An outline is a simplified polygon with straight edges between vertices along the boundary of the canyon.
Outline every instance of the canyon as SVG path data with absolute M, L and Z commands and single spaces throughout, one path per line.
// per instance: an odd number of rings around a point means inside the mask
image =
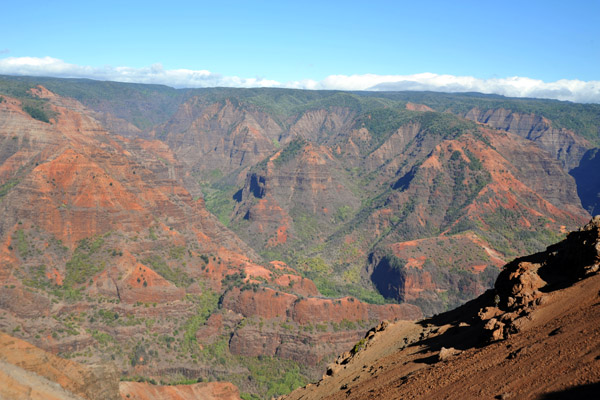
M 262 398 L 283 394 L 318 378 L 335 357 L 361 341 L 367 331 L 382 320 L 398 321 L 399 326 L 414 326 L 413 321 L 452 309 L 487 292 L 506 263 L 519 255 L 540 251 L 589 219 L 596 206 L 595 166 L 598 126 L 595 106 L 561 104 L 580 124 L 573 127 L 555 110 L 555 102 L 496 100 L 492 98 L 404 93 L 300 91 L 280 89 L 218 89 L 178 90 L 158 86 L 44 78 L 0 78 L 0 330 L 73 364 L 75 369 L 97 368 L 124 381 L 111 395 L 153 399 L 162 396 L 233 398 Z M 26 379 L 60 380 L 3 359 L 16 365 L 13 375 L 39 374 Z M 61 384 L 62 389 L 86 398 L 79 390 Z

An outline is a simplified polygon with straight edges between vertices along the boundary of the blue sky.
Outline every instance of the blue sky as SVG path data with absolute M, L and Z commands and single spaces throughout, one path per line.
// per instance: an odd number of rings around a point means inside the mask
M 483 82 L 499 84 L 507 78 L 519 77 L 544 83 L 562 81 L 600 82 L 600 1 L 419 1 L 210 1 L 101 1 L 47 1 L 11 2 L 3 3 L 0 30 L 0 73 L 66 76 L 165 83 L 174 86 L 205 86 L 215 84 L 238 86 L 285 86 L 315 88 L 331 87 L 331 77 L 350 77 L 365 76 L 362 86 L 348 79 L 339 88 L 363 88 L 401 80 L 397 76 L 410 76 L 404 80 L 423 84 L 419 74 L 428 73 L 438 76 L 471 77 Z M 203 72 L 203 78 L 185 80 L 182 70 Z M 591 88 L 600 101 L 600 86 Z

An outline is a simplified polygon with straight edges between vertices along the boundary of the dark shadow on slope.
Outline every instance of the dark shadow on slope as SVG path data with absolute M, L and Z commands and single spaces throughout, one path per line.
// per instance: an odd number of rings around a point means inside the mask
M 232 197 L 233 200 L 239 203 L 242 201 L 243 188 L 241 189 L 239 189 Z
M 256 174 L 252 174 L 250 180 L 250 190 L 254 196 L 255 198 L 260 199 L 264 197 L 265 193 L 265 187 L 266 181 L 264 176 L 259 176 Z
M 414 166 L 410 171 L 400 178 L 392 185 L 392 189 L 397 190 L 403 191 L 407 189 L 410 183 L 414 177 L 417 169 Z
M 578 167 L 572 169 L 569 173 L 575 180 L 577 188 L 577 192 L 582 204 L 583 208 L 587 210 L 590 214 L 595 215 L 600 213 L 600 174 L 597 173 L 600 171 L 600 148 L 595 148 L 587 151 L 582 158 Z
M 560 391 L 553 392 L 542 395 L 539 399 L 542 400 L 549 400 L 572 399 L 589 399 L 600 398 L 600 382 L 577 386 L 567 389 Z

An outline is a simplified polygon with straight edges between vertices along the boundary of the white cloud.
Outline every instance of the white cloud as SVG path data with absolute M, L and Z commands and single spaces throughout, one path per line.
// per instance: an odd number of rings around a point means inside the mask
M 515 77 L 484 79 L 467 76 L 442 75 L 430 73 L 425 73 L 410 75 L 377 75 L 373 74 L 353 75 L 331 75 L 320 81 L 307 79 L 295 81 L 283 82 L 261 78 L 244 78 L 236 76 L 225 76 L 205 70 L 174 69 L 166 71 L 160 63 L 141 68 L 104 66 L 100 67 L 81 66 L 50 57 L 39 58 L 33 57 L 7 57 L 0 60 L 0 74 L 85 78 L 129 82 L 163 84 L 179 88 L 186 87 L 213 87 L 217 86 L 236 87 L 284 87 L 304 89 L 371 90 L 381 91 L 388 90 L 422 90 L 452 92 L 478 92 L 516 97 L 526 97 L 549 98 L 579 102 L 587 102 L 600 103 L 600 81 L 560 80 L 553 82 L 546 82 L 525 77 Z
M 165 70 L 161 64 L 154 64 L 149 67 L 135 68 L 123 66 L 119 67 L 106 66 L 100 67 L 81 66 L 67 63 L 59 59 L 48 57 L 41 58 L 29 57 L 9 57 L 0 60 L 0 74 L 19 75 L 46 76 L 68 78 L 88 78 L 92 79 L 155 84 L 162 84 L 180 88 L 185 87 L 207 87 L 222 86 L 245 87 L 263 87 L 280 86 L 280 83 L 272 80 L 251 78 L 242 78 L 234 76 L 222 76 L 206 70 L 195 70 L 181 69 Z

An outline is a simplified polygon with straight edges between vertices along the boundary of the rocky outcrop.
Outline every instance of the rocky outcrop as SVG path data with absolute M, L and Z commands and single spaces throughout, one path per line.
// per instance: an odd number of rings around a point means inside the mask
M 495 289 L 500 298 L 500 308 L 512 311 L 525 307 L 532 306 L 537 299 L 541 298 L 544 292 L 550 292 L 572 284 L 576 281 L 590 275 L 597 273 L 600 268 L 600 216 L 596 216 L 589 223 L 579 230 L 569 233 L 565 240 L 548 247 L 546 251 L 530 256 L 519 258 L 506 265 L 496 281 Z
M 372 305 L 361 302 L 352 297 L 346 297 L 339 299 L 329 299 L 307 298 L 301 299 L 295 303 L 289 314 L 292 319 L 300 324 L 329 322 L 340 323 L 344 321 L 367 321 L 388 319 L 392 320 L 396 319 L 413 320 L 420 317 L 421 313 L 418 307 L 407 304 Z
M 547 293 L 562 289 L 572 285 L 577 281 L 586 277 L 597 274 L 600 269 L 600 216 L 596 216 L 589 223 L 579 230 L 569 233 L 566 239 L 554 245 L 548 247 L 544 252 L 516 259 L 510 263 L 506 265 L 496 281 L 494 289 L 496 307 L 488 307 L 479 312 L 479 318 L 486 323 L 483 328 L 488 339 L 492 341 L 502 340 L 520 331 L 527 322 L 529 314 L 538 306 L 547 301 Z
M 386 319 L 394 320 L 398 319 L 413 320 L 418 318 L 422 315 L 418 307 L 407 304 L 399 304 L 377 305 L 364 303 L 352 297 L 348 297 L 337 299 L 331 299 L 308 297 L 302 298 L 295 295 L 281 292 L 267 288 L 263 288 L 256 291 L 235 289 L 227 293 L 224 298 L 222 304 L 226 308 L 239 313 L 247 317 L 256 316 L 268 319 L 290 320 L 301 325 L 325 323 L 333 323 L 381 320 Z
M 268 319 L 277 318 L 285 318 L 287 311 L 296 300 L 297 296 L 290 294 L 281 292 L 268 288 L 262 288 L 255 292 L 251 290 L 240 291 L 236 288 L 226 294 L 222 302 L 223 307 L 239 313 L 246 317 L 255 316 Z
M 262 326 L 254 324 L 247 324 L 242 328 L 235 331 L 230 341 L 230 349 L 232 353 L 247 356 L 276 356 L 313 366 L 317 365 L 325 358 L 342 351 L 352 345 L 364 334 L 364 330 L 356 330 L 333 332 L 311 332 L 305 331 L 298 333 L 284 330 L 266 323 Z
M 351 345 L 365 333 L 363 326 L 386 319 L 393 320 L 413 320 L 423 316 L 418 307 L 407 304 L 374 305 L 361 302 L 354 298 L 329 299 L 309 297 L 300 297 L 266 288 L 258 291 L 233 289 L 224 296 L 222 303 L 224 308 L 241 314 L 249 320 L 235 329 L 229 343 L 231 353 L 247 356 L 275 356 L 313 365 L 317 365 L 326 357 Z M 333 325 L 333 331 L 328 327 Z

